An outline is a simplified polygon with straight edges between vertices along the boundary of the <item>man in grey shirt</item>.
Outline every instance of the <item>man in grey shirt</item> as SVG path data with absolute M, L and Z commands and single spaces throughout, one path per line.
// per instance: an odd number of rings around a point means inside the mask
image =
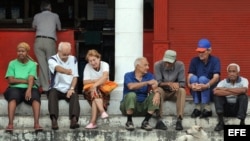
M 36 37 L 34 45 L 34 49 L 36 57 L 38 61 L 39 67 L 39 81 L 43 91 L 43 93 L 47 93 L 47 92 L 49 88 L 49 75 L 48 64 L 48 60 L 52 55 L 56 54 L 56 42 L 57 38 L 56 33 L 57 30 L 61 30 L 61 23 L 58 14 L 51 12 L 51 5 L 49 1 L 45 0 L 41 2 L 41 12 L 36 14 L 33 19 L 32 26 L 36 31 Z
M 184 62 L 178 61 L 176 59 L 176 51 L 172 50 L 167 50 L 164 55 L 162 60 L 155 62 L 154 67 L 154 71 L 155 79 L 158 81 L 159 85 L 159 91 L 161 95 L 161 101 L 159 115 L 160 119 L 162 117 L 163 103 L 163 102 L 167 100 L 176 101 L 177 120 L 176 125 L 176 130 L 183 130 L 182 122 L 181 122 L 183 118 L 184 110 L 186 96 L 185 83 L 185 67 L 183 63 Z M 164 127 L 166 128 L 164 124 L 161 120 L 158 120 L 156 127 L 156 128 L 160 129 L 164 129 Z

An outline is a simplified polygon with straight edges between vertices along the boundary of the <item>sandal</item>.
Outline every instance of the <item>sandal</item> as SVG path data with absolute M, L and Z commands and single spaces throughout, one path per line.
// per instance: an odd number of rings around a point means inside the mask
M 8 132 L 12 132 L 14 128 L 12 124 L 11 126 L 10 124 L 6 127 L 5 131 Z
M 39 125 L 35 125 L 37 126 L 34 126 L 35 131 L 43 131 L 43 128 Z

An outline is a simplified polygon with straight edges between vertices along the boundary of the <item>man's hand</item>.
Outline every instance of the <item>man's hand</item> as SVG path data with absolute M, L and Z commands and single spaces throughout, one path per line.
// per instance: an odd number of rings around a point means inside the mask
M 159 92 L 155 92 L 157 93 L 154 93 L 154 96 L 152 102 L 153 100 L 153 105 L 157 106 L 160 105 L 161 100 L 160 102 L 160 100 L 161 96 Z
M 192 85 L 191 83 L 191 89 L 194 91 L 201 91 L 202 90 L 201 85 L 197 83 L 193 83 Z
M 157 81 L 153 79 L 154 80 L 147 81 L 147 84 L 151 86 L 153 89 L 157 87 L 158 86 L 158 82 Z
M 72 75 L 72 70 L 70 69 L 66 69 L 66 74 L 68 75 Z
M 170 85 L 168 86 L 170 86 L 172 91 L 176 91 L 180 88 L 179 83 L 173 82 L 168 84 Z
M 66 96 L 68 98 L 72 97 L 70 96 L 75 93 L 74 89 L 69 89 Z
M 194 91 L 200 91 L 208 89 L 209 86 L 207 84 L 203 84 L 193 83 L 195 84 L 191 84 L 191 89 Z

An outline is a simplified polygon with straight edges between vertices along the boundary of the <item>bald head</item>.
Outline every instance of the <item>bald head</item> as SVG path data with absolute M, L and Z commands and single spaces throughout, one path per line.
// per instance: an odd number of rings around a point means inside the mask
M 71 49 L 71 44 L 68 42 L 60 42 L 58 46 L 58 51 L 61 51 L 67 49 Z
M 71 53 L 71 44 L 68 42 L 60 42 L 58 46 L 58 53 L 60 58 L 64 61 L 66 61 Z

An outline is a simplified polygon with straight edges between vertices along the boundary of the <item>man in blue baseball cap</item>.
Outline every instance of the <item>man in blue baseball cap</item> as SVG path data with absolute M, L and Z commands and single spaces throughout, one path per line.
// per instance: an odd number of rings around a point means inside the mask
M 210 41 L 205 38 L 203 38 L 198 41 L 198 45 L 196 50 L 198 54 L 198 56 L 193 58 L 192 59 L 190 63 L 189 68 L 187 80 L 187 84 L 193 97 L 194 105 L 195 103 L 195 108 L 192 113 L 191 116 L 193 118 L 200 116 L 200 118 L 204 118 L 207 117 L 212 116 L 212 112 L 211 110 L 210 103 L 212 99 L 213 93 L 212 95 L 212 90 L 217 84 L 219 82 L 221 70 L 221 66 L 219 58 L 216 57 L 211 55 L 212 50 Z

